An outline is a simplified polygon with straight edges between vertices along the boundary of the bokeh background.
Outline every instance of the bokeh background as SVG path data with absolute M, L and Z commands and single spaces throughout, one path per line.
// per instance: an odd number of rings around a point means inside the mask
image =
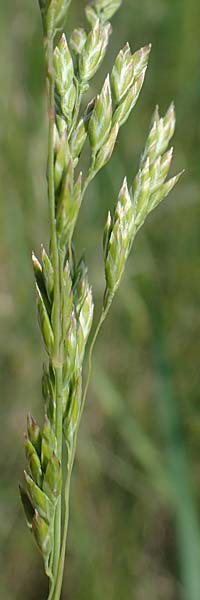
M 93 376 L 81 431 L 71 493 L 71 515 L 67 565 L 65 573 L 63 600 L 200 600 L 200 411 L 199 407 L 200 263 L 200 0 L 124 0 L 124 5 L 113 21 L 113 33 L 107 58 L 92 85 L 91 96 L 98 90 L 119 49 L 128 39 L 133 50 L 151 41 L 153 45 L 146 81 L 139 101 L 129 121 L 121 131 L 115 154 L 110 163 L 91 186 L 80 216 L 76 238 L 77 253 L 84 247 L 98 312 L 103 292 L 103 276 L 101 238 L 108 207 L 113 206 L 125 172 L 131 179 L 135 174 L 154 106 L 158 103 L 163 114 L 173 97 L 176 105 L 177 119 L 173 173 L 185 167 L 186 171 L 178 187 L 148 221 L 136 240 L 123 283 L 96 347 Z M 48 241 L 48 218 L 45 177 L 47 133 L 41 27 L 37 0 L 20 0 L 15 4 L 2 0 L 0 7 L 0 155 L 1 200 L 0 205 L 0 310 L 1 325 L 0 346 L 1 381 L 0 424 L 0 596 L 5 600 L 46 600 L 47 588 L 40 557 L 26 528 L 17 488 L 24 466 L 23 439 L 28 411 L 42 419 L 40 382 L 43 357 L 36 319 L 34 288 L 30 257 L 32 248 L 39 253 L 40 243 Z M 75 25 L 82 24 L 85 1 L 73 0 L 67 32 Z

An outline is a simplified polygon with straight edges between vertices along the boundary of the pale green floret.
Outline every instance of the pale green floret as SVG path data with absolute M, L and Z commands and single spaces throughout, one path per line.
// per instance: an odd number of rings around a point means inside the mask
M 175 114 L 174 104 L 172 103 L 169 108 L 164 118 L 160 118 L 159 115 L 158 107 L 157 107 L 153 118 L 153 122 L 146 144 L 141 160 L 141 166 L 147 158 L 149 155 L 150 164 L 152 164 L 158 156 L 164 153 L 167 149 L 169 143 L 174 134 L 176 121 Z
M 53 516 L 54 510 L 54 508 L 51 502 L 48 497 L 35 483 L 29 475 L 25 472 L 24 471 L 24 475 L 28 493 L 31 502 L 42 518 L 43 518 L 49 525 L 51 521 Z
M 128 190 L 126 177 L 121 188 L 112 221 L 109 214 L 106 229 L 106 235 L 104 239 L 105 269 L 107 287 L 104 300 L 105 307 L 112 299 L 120 283 L 124 270 L 126 261 L 130 248 L 130 244 L 135 232 L 135 227 L 133 207 L 130 194 Z
M 73 131 L 70 142 L 70 145 L 72 156 L 74 160 L 79 158 L 85 142 L 87 138 L 87 132 L 85 126 L 84 120 L 85 119 L 81 118 L 77 126 L 77 128 Z
M 54 452 L 48 462 L 44 477 L 43 484 L 43 490 L 52 502 L 53 504 L 60 494 L 61 490 L 62 482 L 62 475 L 61 464 Z
M 25 438 L 25 447 L 26 457 L 29 465 L 30 473 L 32 477 L 36 484 L 40 487 L 42 483 L 42 470 L 40 460 L 35 448 L 27 435 Z
M 128 42 L 123 49 L 119 53 L 115 61 L 113 68 L 111 77 L 112 89 L 115 101 L 118 106 L 133 84 L 141 76 L 148 64 L 149 54 L 151 49 L 151 45 L 143 47 L 132 55 Z
M 110 84 L 109 76 L 107 76 L 102 89 L 101 93 L 97 97 L 93 111 L 89 122 L 88 131 L 91 148 L 94 155 L 96 155 L 98 151 L 104 144 L 109 136 L 110 131 L 112 122 L 112 102 Z
M 66 131 L 67 133 L 66 123 L 65 119 L 63 115 L 56 114 L 56 124 L 59 136 L 62 137 L 62 136 Z
M 42 518 L 37 510 L 35 510 L 35 514 L 32 523 L 32 529 L 35 539 L 36 542 L 43 556 L 48 559 L 52 549 L 52 531 L 49 527 L 45 520 Z
M 66 39 L 65 35 L 63 34 L 60 40 L 58 45 L 54 51 L 54 57 L 55 79 L 56 86 L 60 99 L 61 106 L 63 114 L 67 121 L 70 121 L 76 98 L 76 89 L 74 83 L 74 70 L 72 58 L 69 49 Z
M 78 370 L 72 381 L 72 384 L 68 399 L 66 410 L 66 414 L 64 416 L 63 430 L 65 439 L 67 446 L 71 446 L 76 429 L 80 413 L 81 406 L 82 388 L 82 378 L 80 370 Z
M 89 334 L 91 329 L 93 319 L 94 303 L 93 305 L 92 289 L 88 286 L 85 291 L 85 296 L 80 312 L 78 322 L 79 322 L 77 334 L 78 352 L 79 364 L 81 365 L 82 363 L 86 345 Z
M 98 14 L 103 22 L 104 22 L 110 19 L 120 7 L 122 2 L 122 0 L 94 0 L 93 5 Z
M 181 176 L 184 172 L 184 170 L 183 170 L 175 176 L 161 186 L 159 190 L 151 195 L 148 208 L 148 212 L 150 212 L 159 205 L 161 201 L 168 196 L 168 195 L 172 190 L 178 182 Z
M 111 78 L 112 90 L 114 97 L 116 103 L 119 104 L 123 97 L 127 92 L 133 82 L 134 78 L 133 65 L 133 59 L 130 48 L 128 42 L 123 49 L 119 53 L 115 61 L 112 71 Z
M 85 13 L 87 21 L 89 22 L 92 27 L 95 26 L 96 22 L 98 18 L 97 12 L 96 12 L 92 6 L 93 5 L 87 5 L 85 9 Z
M 54 345 L 54 336 L 52 328 L 46 307 L 39 288 L 36 283 L 37 300 L 38 312 L 38 319 L 45 346 L 48 354 L 51 355 L 53 351 Z
M 150 44 L 143 47 L 134 53 L 132 57 L 133 65 L 134 80 L 135 79 L 140 76 L 140 75 L 144 68 L 148 66 L 149 56 L 152 47 L 151 44 Z
M 68 124 L 71 125 L 72 113 L 75 105 L 76 97 L 76 89 L 74 85 L 72 84 L 68 91 L 61 98 L 61 108 L 64 116 Z
M 109 24 L 102 27 L 100 24 L 99 19 L 97 19 L 96 23 L 88 35 L 81 54 L 79 58 L 79 71 L 80 79 L 84 82 L 89 81 L 94 75 L 98 69 L 104 57 L 108 43 L 110 32 L 110 26 Z
M 54 173 L 55 189 L 57 190 L 59 187 L 63 177 L 63 175 L 67 168 L 70 158 L 71 158 L 69 146 L 67 134 L 67 130 L 65 127 L 65 129 L 60 138 L 60 139 L 56 155 L 55 163 L 54 168 Z
M 45 408 L 47 415 L 48 419 L 52 425 L 53 428 L 55 425 L 56 414 L 55 389 L 55 378 L 50 366 L 48 370 L 46 366 L 47 365 L 43 365 L 42 387 L 42 391 L 43 397 L 45 401 Z
M 101 168 L 103 168 L 110 159 L 112 155 L 115 145 L 119 129 L 119 126 L 117 122 L 112 128 L 111 130 L 108 138 L 104 145 L 101 148 L 97 154 L 95 160 L 92 171 L 92 175 L 91 179 Z
M 54 430 L 51 426 L 51 423 L 47 416 L 45 415 L 43 430 L 42 435 L 41 454 L 40 459 L 41 457 L 41 463 L 44 473 L 46 469 L 49 461 L 51 458 L 53 453 L 56 452 L 57 448 L 57 442 Z
M 49 301 L 51 302 L 53 297 L 54 281 L 54 272 L 53 268 L 52 263 L 43 245 L 41 245 L 41 258 L 42 272 L 44 280 L 46 290 Z
M 64 343 L 64 353 L 63 376 L 63 382 L 64 388 L 67 383 L 71 378 L 74 372 L 77 350 L 77 323 L 74 310 L 72 310 L 71 320 L 70 325 L 67 336 Z
M 68 9 L 71 3 L 71 0 L 56 0 L 56 6 L 55 19 L 55 23 L 56 29 L 61 30 L 63 29 L 65 22 Z
M 28 495 L 24 488 L 19 483 L 19 491 L 25 515 L 26 523 L 31 532 L 32 530 L 33 519 L 34 517 L 35 511 L 31 503 Z
M 145 67 L 141 74 L 133 85 L 129 90 L 127 94 L 115 111 L 113 117 L 113 124 L 118 123 L 120 127 L 126 122 L 137 101 L 143 85 L 145 76 L 146 68 L 147 67 Z
M 87 39 L 87 35 L 86 31 L 82 28 L 76 28 L 78 29 L 74 29 L 70 38 L 70 45 L 72 49 L 76 54 L 80 55 L 82 52 L 85 45 Z
M 56 32 L 62 30 L 64 26 L 68 9 L 72 0 L 39 0 L 43 20 L 44 32 L 50 39 L 54 38 Z
M 73 306 L 73 302 L 72 283 L 69 263 L 67 260 L 63 272 L 63 290 L 61 310 L 62 316 L 62 339 L 64 343 L 68 335 L 69 330 L 71 323 Z
M 162 157 L 160 156 L 156 159 L 154 163 L 150 166 L 151 186 L 151 192 L 153 192 L 157 190 L 162 182 L 166 177 L 168 173 L 171 164 L 173 153 L 173 147 L 165 153 Z
M 141 226 L 148 213 L 160 203 L 168 194 L 177 182 L 181 173 L 167 182 L 165 182 L 171 163 L 173 152 L 173 148 L 166 152 L 167 147 L 174 133 L 175 127 L 175 113 L 174 106 L 172 103 L 164 118 L 159 117 L 158 107 L 154 115 L 154 119 L 141 160 L 141 167 L 134 181 L 132 190 L 134 206 L 137 226 Z M 144 201 L 142 199 L 144 193 Z
M 65 35 L 63 34 L 58 45 L 54 51 L 54 63 L 56 84 L 59 94 L 62 96 L 67 92 L 72 83 L 74 75 L 74 71 L 72 58 L 69 49 L 66 39 Z
M 89 287 L 88 276 L 88 271 L 86 263 L 84 257 L 82 257 L 78 264 L 76 268 L 76 273 L 75 280 L 73 284 L 73 292 L 74 304 L 76 312 L 77 317 L 79 317 L 81 309 L 87 293 Z
M 32 416 L 28 414 L 27 417 L 27 429 L 28 437 L 31 442 L 35 448 L 37 452 L 38 456 L 40 454 L 41 446 L 41 434 L 40 429 L 36 421 L 34 420 Z
M 106 258 L 107 254 L 108 244 L 110 236 L 112 229 L 112 219 L 110 211 L 109 210 L 106 224 L 104 229 L 103 240 L 103 245 L 104 261 Z

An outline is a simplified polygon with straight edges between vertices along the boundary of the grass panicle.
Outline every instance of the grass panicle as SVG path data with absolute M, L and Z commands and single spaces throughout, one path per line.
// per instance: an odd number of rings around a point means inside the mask
M 76 28 L 67 42 L 63 29 L 70 0 L 39 0 L 43 25 L 48 99 L 49 132 L 47 176 L 49 206 L 50 240 L 48 252 L 42 245 L 40 260 L 33 253 L 33 266 L 36 288 L 38 318 L 47 357 L 43 372 L 42 388 L 45 405 L 44 425 L 41 429 L 32 417 L 28 415 L 25 448 L 28 467 L 20 491 L 28 526 L 31 530 L 43 558 L 45 571 L 49 579 L 49 600 L 59 600 L 61 593 L 68 526 L 70 482 L 76 450 L 77 436 L 84 407 L 91 373 L 92 353 L 97 336 L 109 310 L 112 301 L 121 281 L 134 238 L 148 215 L 167 195 L 178 181 L 180 174 L 166 181 L 172 158 L 172 149 L 167 149 L 174 132 L 175 124 L 175 106 L 171 105 L 164 118 L 160 118 L 157 108 L 155 113 L 137 174 L 129 188 L 126 177 L 122 184 L 114 213 L 109 212 L 103 236 L 103 249 L 106 285 L 99 322 L 90 342 L 88 374 L 83 388 L 83 368 L 86 345 L 93 325 L 94 304 L 92 291 L 84 257 L 77 259 L 73 243 L 73 236 L 85 192 L 90 182 L 109 160 L 112 155 L 121 126 L 126 122 L 137 101 L 143 86 L 151 47 L 147 45 L 133 53 L 128 43 L 118 53 L 111 74 L 106 77 L 100 93 L 86 107 L 83 96 L 89 89 L 91 80 L 100 67 L 106 52 L 111 32 L 110 19 L 121 5 L 121 0 L 95 0 L 85 8 L 86 28 Z M 87 139 L 89 144 L 90 154 L 88 167 L 85 172 L 80 171 L 79 162 Z M 64 494 L 65 502 L 60 501 Z

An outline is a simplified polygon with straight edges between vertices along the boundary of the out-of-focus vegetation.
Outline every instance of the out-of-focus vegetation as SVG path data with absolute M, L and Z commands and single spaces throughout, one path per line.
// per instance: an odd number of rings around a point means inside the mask
M 200 5 L 198 0 L 124 0 L 124 5 L 113 21 L 113 34 L 107 59 L 94 83 L 95 94 L 119 49 L 128 38 L 133 50 L 150 41 L 153 45 L 146 83 L 139 101 L 128 123 L 122 130 L 115 153 L 109 165 L 91 186 L 81 213 L 76 241 L 77 248 L 85 248 L 98 310 L 103 291 L 101 243 L 102 230 L 110 201 L 115 202 L 117 191 L 126 172 L 131 176 L 135 174 L 154 105 L 159 103 L 162 114 L 174 97 L 177 113 L 174 172 L 185 167 L 186 173 L 167 201 L 153 215 L 135 242 L 124 282 L 97 345 L 94 368 L 87 406 L 82 426 L 72 488 L 70 532 L 63 598 L 77 600 L 198 600 L 200 596 L 200 474 L 199 465 L 200 441 L 199 374 L 200 288 L 200 47 L 199 43 Z M 42 356 L 40 337 L 36 322 L 34 288 L 30 257 L 32 247 L 37 252 L 42 241 L 46 242 L 48 222 L 45 175 L 46 146 L 45 93 L 41 27 L 37 1 L 19 0 L 15 6 L 10 2 L 0 2 L 1 63 L 0 68 L 0 142 L 1 150 L 0 169 L 1 191 L 0 215 L 1 229 L 0 296 L 1 335 L 0 339 L 1 385 L 0 421 L 1 425 L 0 532 L 0 595 L 5 600 L 45 600 L 46 588 L 41 561 L 25 526 L 17 488 L 24 462 L 23 435 L 28 410 L 39 418 L 42 404 L 40 387 Z M 68 28 L 83 22 L 84 1 L 73 0 Z

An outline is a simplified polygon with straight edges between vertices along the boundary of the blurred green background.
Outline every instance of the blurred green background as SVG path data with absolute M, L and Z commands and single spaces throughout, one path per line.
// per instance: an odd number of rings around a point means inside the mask
M 112 161 L 90 187 L 80 216 L 76 238 L 78 254 L 84 247 L 98 312 L 103 292 L 103 274 L 101 244 L 102 231 L 108 208 L 115 203 L 117 191 L 126 172 L 130 179 L 135 173 L 154 107 L 157 102 L 163 114 L 173 97 L 176 105 L 177 117 L 173 171 L 187 169 L 181 181 L 169 198 L 150 218 L 136 240 L 123 283 L 97 345 L 88 402 L 81 430 L 72 488 L 70 530 L 63 596 L 67 600 L 200 600 L 200 412 L 199 408 L 200 256 L 200 0 L 124 0 L 124 5 L 113 21 L 113 33 L 107 58 L 92 85 L 91 96 L 98 90 L 118 50 L 128 39 L 133 50 L 151 41 L 153 45 L 146 81 L 139 101 L 129 121 L 122 129 Z M 40 557 L 27 530 L 19 501 L 17 485 L 24 469 L 23 433 L 26 427 L 26 414 L 30 410 L 38 419 L 42 418 L 40 382 L 43 357 L 36 319 L 34 288 L 30 257 L 32 249 L 39 253 L 40 243 L 48 241 L 48 217 L 45 179 L 47 134 L 43 56 L 40 18 L 36 0 L 19 0 L 16 5 L 2 0 L 0 7 L 1 58 L 0 63 L 0 171 L 1 191 L 0 214 L 0 304 L 1 334 L 0 338 L 1 390 L 0 417 L 1 429 L 0 476 L 0 595 L 3 600 L 46 600 L 47 587 Z M 83 23 L 84 1 L 73 0 L 68 27 Z

